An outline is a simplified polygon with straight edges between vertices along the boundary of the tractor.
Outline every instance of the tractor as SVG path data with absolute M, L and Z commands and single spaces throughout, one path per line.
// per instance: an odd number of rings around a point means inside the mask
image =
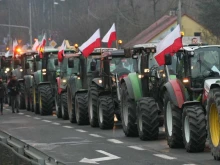
M 121 113 L 123 130 L 126 136 L 138 136 L 142 140 L 157 140 L 159 132 L 159 127 L 163 125 L 164 120 L 163 119 L 164 112 L 163 109 L 163 99 L 160 93 L 165 83 L 165 76 L 164 72 L 163 67 L 159 67 L 157 63 L 154 58 L 154 54 L 156 53 L 156 44 L 141 44 L 139 45 L 135 45 L 131 50 L 127 50 L 128 53 L 132 53 L 132 56 L 138 58 L 138 71 L 134 73 L 129 73 L 127 77 L 123 78 L 121 82 Z
M 88 108 L 90 125 L 93 127 L 98 127 L 98 126 L 102 129 L 112 129 L 114 125 L 114 121 L 115 117 L 119 120 L 121 120 L 120 105 L 121 95 L 121 91 L 120 82 L 122 78 L 126 77 L 129 73 L 137 71 L 137 59 L 134 59 L 130 56 L 126 56 L 124 50 L 117 50 L 105 52 L 101 58 L 100 65 L 99 77 L 92 80 L 92 82 L 89 88 L 88 95 Z M 91 65 L 95 67 L 95 62 Z
M 56 83 L 57 72 L 58 66 L 55 65 L 56 59 L 57 59 L 58 49 L 57 49 L 50 47 L 46 47 L 42 53 L 43 53 L 42 57 L 41 58 L 39 54 L 35 56 L 36 64 L 36 72 L 34 72 L 33 77 L 32 98 L 33 103 L 34 111 L 36 114 L 40 113 L 40 115 L 52 115 L 55 105 L 55 92 L 57 84 Z

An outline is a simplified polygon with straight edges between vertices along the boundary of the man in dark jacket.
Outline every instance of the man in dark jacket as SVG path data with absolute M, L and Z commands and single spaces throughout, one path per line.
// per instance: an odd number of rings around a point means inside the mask
M 3 109 L 4 97 L 6 93 L 6 90 L 3 82 L 1 76 L 0 78 L 0 111 L 2 116 L 3 114 Z
M 14 74 L 12 77 L 12 78 L 8 84 L 8 88 L 10 91 L 11 104 L 12 108 L 12 113 L 15 113 L 14 109 L 15 110 L 16 107 L 17 113 L 19 113 L 19 99 L 20 89 L 20 85 L 18 81 L 17 82 L 17 78 Z

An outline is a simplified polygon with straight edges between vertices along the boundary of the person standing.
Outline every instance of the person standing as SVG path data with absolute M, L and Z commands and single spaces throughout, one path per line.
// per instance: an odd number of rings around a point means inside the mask
M 0 112 L 2 116 L 3 114 L 3 108 L 4 98 L 6 94 L 6 91 L 5 86 L 3 82 L 1 76 L 0 79 Z
M 12 113 L 15 113 L 14 109 L 15 111 L 15 107 L 17 111 L 15 112 L 19 113 L 19 99 L 20 89 L 20 85 L 18 81 L 17 82 L 17 78 L 14 74 L 12 77 L 12 78 L 8 84 L 8 88 L 10 91 L 11 104 L 12 108 Z

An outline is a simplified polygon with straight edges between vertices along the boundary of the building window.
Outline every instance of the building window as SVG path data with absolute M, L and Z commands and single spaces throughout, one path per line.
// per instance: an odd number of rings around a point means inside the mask
M 199 36 L 197 37 L 201 36 L 201 32 L 194 32 L 194 36 Z

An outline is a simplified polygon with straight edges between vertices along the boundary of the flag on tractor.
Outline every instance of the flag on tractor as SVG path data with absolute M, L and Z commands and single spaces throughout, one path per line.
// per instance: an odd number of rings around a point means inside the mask
M 43 37 L 43 38 L 40 43 L 39 46 L 38 51 L 38 55 L 39 53 L 40 58 L 43 58 L 43 52 L 44 48 L 46 45 L 46 38 L 45 33 Z
M 158 43 L 157 48 L 157 52 L 154 56 L 154 57 L 159 65 L 160 66 L 165 64 L 165 55 L 167 54 L 171 54 L 172 57 L 182 46 L 183 48 L 181 32 L 180 30 L 180 26 L 178 24 L 177 27 L 162 40 Z
M 60 48 L 59 47 L 58 56 L 58 61 L 61 62 L 62 62 L 65 55 L 64 52 L 66 48 L 66 45 L 65 40 L 64 40 Z
M 38 39 L 37 38 L 32 48 L 33 51 L 38 51 L 39 45 Z
M 109 49 L 110 47 L 111 49 L 112 43 L 112 42 L 116 40 L 117 39 L 116 35 L 116 31 L 115 24 L 114 22 L 112 26 L 110 29 L 104 37 L 103 36 L 102 42 L 107 43 Z
M 94 50 L 96 48 L 102 47 L 101 46 L 100 31 L 100 29 L 98 29 L 88 40 L 79 47 L 79 49 L 82 53 L 84 57 L 88 57 Z
M 13 41 L 13 56 L 15 57 L 17 53 L 18 45 L 18 43 L 16 39 Z

